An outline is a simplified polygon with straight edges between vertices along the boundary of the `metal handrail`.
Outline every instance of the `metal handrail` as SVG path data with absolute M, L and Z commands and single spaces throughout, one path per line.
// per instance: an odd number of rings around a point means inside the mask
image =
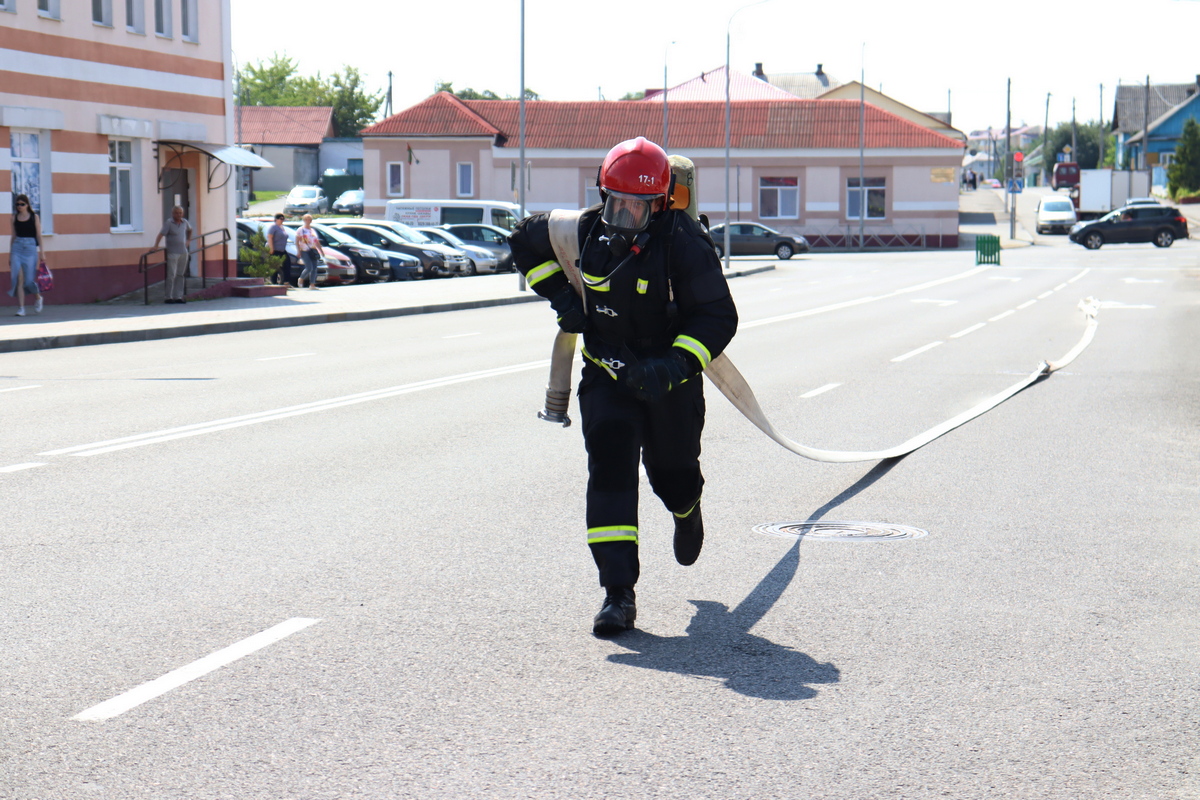
M 202 282 L 202 288 L 206 288 L 207 280 L 203 252 L 211 247 L 222 246 L 222 279 L 228 280 L 228 243 L 233 239 L 228 229 L 216 229 L 192 238 L 188 240 L 189 247 L 188 256 L 198 253 L 202 254 L 199 261 L 200 275 Z M 144 303 L 149 306 L 149 270 L 159 267 L 166 267 L 166 248 L 155 248 L 142 254 L 139 260 L 139 271 L 144 277 Z M 149 259 L 157 253 L 163 253 L 163 260 L 150 263 Z M 206 242 L 207 237 L 218 234 L 222 237 L 218 240 L 210 243 Z M 185 271 L 184 280 L 185 291 L 187 275 Z M 198 241 L 199 245 L 195 247 L 191 246 Z

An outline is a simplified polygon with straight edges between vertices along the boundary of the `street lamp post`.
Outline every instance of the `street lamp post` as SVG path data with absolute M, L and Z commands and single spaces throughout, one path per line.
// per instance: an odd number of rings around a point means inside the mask
M 723 245 L 724 269 L 730 269 L 730 224 L 731 220 L 730 197 L 730 159 L 731 125 L 730 80 L 730 46 L 732 21 L 736 15 L 747 8 L 767 2 L 769 0 L 759 0 L 738 8 L 730 17 L 727 24 L 725 78 L 725 210 Z
M 668 88 L 667 65 L 667 56 L 670 46 L 677 42 L 671 41 L 664 49 L 664 68 L 663 91 L 662 97 L 663 103 L 663 135 L 662 146 L 665 152 L 668 148 L 668 98 L 667 94 Z

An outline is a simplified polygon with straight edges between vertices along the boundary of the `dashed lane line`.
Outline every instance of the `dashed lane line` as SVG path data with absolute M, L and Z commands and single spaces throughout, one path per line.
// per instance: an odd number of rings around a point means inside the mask
M 255 360 L 262 362 L 265 361 L 279 360 L 303 357 L 315 355 L 315 353 L 300 353 L 298 354 L 294 354 L 279 356 L 259 358 Z
M 1015 308 L 1018 310 L 1022 310 L 1031 306 L 1035 304 L 1038 301 L 1035 299 L 1031 299 L 1022 304 L 1019 305 Z
M 0 467 L 0 473 L 11 473 L 47 465 L 46 462 L 30 462 L 28 463 L 17 464 L 4 467 Z
M 951 335 L 949 338 L 954 339 L 960 338 L 983 327 L 985 327 L 987 323 L 983 323 L 981 322 L 967 328 Z
M 1010 309 L 994 317 L 988 319 L 988 322 L 995 322 L 1005 318 L 1015 313 L 1016 313 L 1015 309 Z
M 7 392 L 19 391 L 32 389 L 41 388 L 41 385 L 28 385 L 26 386 L 12 387 L 4 389 L 0 389 L 0 393 Z
M 841 383 L 830 383 L 800 395 L 801 399 L 808 399 L 814 397 L 838 387 L 842 385 Z
M 932 349 L 944 343 L 943 341 L 936 341 L 918 348 L 900 356 L 890 359 L 894 363 L 901 362 Z

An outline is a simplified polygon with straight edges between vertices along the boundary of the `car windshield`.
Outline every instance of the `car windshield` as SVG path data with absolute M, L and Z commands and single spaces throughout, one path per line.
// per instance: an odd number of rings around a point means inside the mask
M 420 244 L 429 244 L 434 242 L 422 233 L 399 222 L 393 222 L 391 225 L 392 229 L 400 236 L 410 242 Z
M 441 240 L 452 246 L 458 247 L 465 245 L 464 241 L 459 238 L 452 233 L 445 231 L 427 232 L 423 230 L 418 230 L 418 232 L 428 236 L 436 240 Z
M 1073 211 L 1073 206 L 1069 201 L 1063 200 L 1046 201 L 1043 205 L 1044 211 L 1059 212 Z
M 1102 222 L 1108 222 L 1115 221 L 1119 219 L 1121 214 L 1120 210 L 1110 212 L 1110 213 L 1102 217 L 1099 221 Z
M 295 189 L 292 193 L 296 198 L 308 199 L 316 197 L 316 189 L 310 188 L 304 189 Z
M 363 199 L 364 194 L 362 191 L 352 190 L 343 193 L 339 198 L 339 202 L 356 202 Z

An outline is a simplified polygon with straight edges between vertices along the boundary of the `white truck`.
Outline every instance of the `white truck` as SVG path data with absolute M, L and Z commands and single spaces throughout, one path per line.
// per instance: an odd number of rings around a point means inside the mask
M 1073 193 L 1072 198 L 1076 205 L 1077 215 L 1080 220 L 1096 218 L 1124 205 L 1132 198 L 1144 198 L 1150 195 L 1151 183 L 1149 171 L 1128 171 L 1108 169 L 1081 170 L 1077 196 Z
M 519 220 L 519 206 L 514 203 L 499 201 L 465 200 L 441 200 L 404 199 L 386 201 L 385 219 L 414 227 L 437 226 L 445 224 L 480 223 L 492 225 L 511 231 Z

